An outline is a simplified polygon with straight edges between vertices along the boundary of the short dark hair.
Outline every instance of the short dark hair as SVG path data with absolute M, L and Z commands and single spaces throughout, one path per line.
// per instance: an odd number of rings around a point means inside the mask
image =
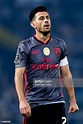
M 29 18 L 32 22 L 32 20 L 34 16 L 37 12 L 43 12 L 43 11 L 47 12 L 47 8 L 44 6 L 39 6 L 35 8 L 30 12 L 29 17 Z

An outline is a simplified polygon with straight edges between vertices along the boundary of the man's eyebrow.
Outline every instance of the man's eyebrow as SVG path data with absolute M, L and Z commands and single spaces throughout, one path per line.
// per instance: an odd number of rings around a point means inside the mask
M 38 19 L 43 18 L 45 17 L 42 15 L 41 14 L 38 18 Z
M 41 15 L 37 18 L 44 17 L 49 17 L 49 15 Z
M 46 17 L 50 17 L 48 14 Z

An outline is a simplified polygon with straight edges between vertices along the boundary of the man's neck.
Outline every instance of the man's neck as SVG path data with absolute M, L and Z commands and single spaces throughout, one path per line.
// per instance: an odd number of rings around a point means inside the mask
M 46 35 L 44 35 L 41 33 L 36 33 L 35 35 L 37 39 L 42 40 L 40 41 L 45 42 L 49 40 L 50 38 L 50 33 Z

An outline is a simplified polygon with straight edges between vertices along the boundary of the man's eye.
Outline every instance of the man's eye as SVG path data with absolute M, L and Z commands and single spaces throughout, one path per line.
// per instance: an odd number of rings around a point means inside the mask
M 49 19 L 50 19 L 48 15 L 46 18 Z
M 43 20 L 44 18 L 45 17 L 40 17 L 39 20 Z

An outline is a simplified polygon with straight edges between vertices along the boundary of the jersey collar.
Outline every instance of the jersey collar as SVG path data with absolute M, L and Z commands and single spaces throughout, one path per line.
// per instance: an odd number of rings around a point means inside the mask
M 44 41 L 38 39 L 35 34 L 33 35 L 34 39 L 35 39 L 39 42 L 44 43 L 42 44 L 46 44 L 50 41 L 51 37 L 50 35 L 50 37 L 46 42 L 42 42 Z

